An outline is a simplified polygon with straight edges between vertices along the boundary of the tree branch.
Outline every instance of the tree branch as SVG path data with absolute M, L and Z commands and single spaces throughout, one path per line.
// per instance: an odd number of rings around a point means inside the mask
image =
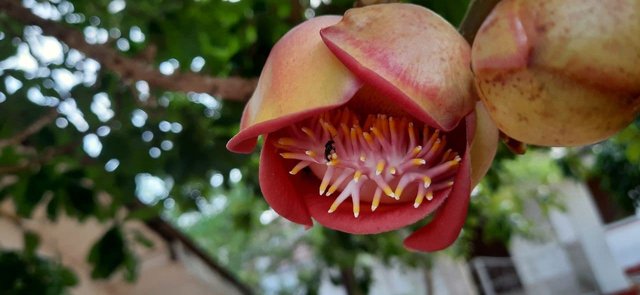
M 96 60 L 104 67 L 116 73 L 125 81 L 132 81 L 145 80 L 150 86 L 172 91 L 189 92 L 189 91 L 207 93 L 219 98 L 240 101 L 247 100 L 251 95 L 257 83 L 257 79 L 246 79 L 239 77 L 219 78 L 206 76 L 193 73 L 178 73 L 168 76 L 161 73 L 154 67 L 141 59 L 131 58 L 121 55 L 113 48 L 107 45 L 88 44 L 81 32 L 57 22 L 41 18 L 22 6 L 19 0 L 0 0 L 0 10 L 8 16 L 26 25 L 34 25 L 40 27 L 45 35 L 53 36 L 70 47 L 82 52 L 91 58 Z
M 4 139 L 0 139 L 0 149 L 4 148 L 8 146 L 20 144 L 21 143 L 30 136 L 38 132 L 53 121 L 59 114 L 55 108 L 52 108 L 49 112 L 34 122 L 26 128 L 12 137 Z
M 497 4 L 501 0 L 471 0 L 469 7 L 459 27 L 459 31 L 468 42 L 472 45 L 476 34 L 483 22 L 492 10 Z
M 401 1 L 399 0 L 356 0 L 354 4 L 354 7 L 360 7 L 378 4 L 391 3 L 397 3 Z
M 52 147 L 50 147 L 38 154 L 37 152 L 29 158 L 25 158 L 17 164 L 9 166 L 0 166 L 0 176 L 5 175 L 10 175 L 19 173 L 47 163 L 54 159 L 56 157 L 65 154 L 69 154 L 73 152 L 78 146 L 80 142 L 79 141 L 75 141 L 64 145 Z

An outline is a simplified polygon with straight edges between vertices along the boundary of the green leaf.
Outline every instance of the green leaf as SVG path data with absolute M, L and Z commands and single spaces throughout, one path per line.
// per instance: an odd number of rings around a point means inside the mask
M 153 245 L 153 241 L 152 241 L 145 236 L 144 235 L 143 233 L 138 230 L 133 230 L 133 239 L 141 245 L 147 248 L 152 248 L 154 244 Z
M 121 228 L 117 225 L 115 225 L 107 231 L 92 247 L 86 260 L 92 265 L 91 277 L 95 279 L 105 279 L 110 277 L 117 269 L 125 264 L 127 257 L 127 250 Z
M 24 242 L 24 251 L 27 256 L 28 257 L 32 257 L 36 255 L 36 251 L 40 241 L 39 235 L 35 233 L 30 231 L 25 231 L 23 236 Z
M 145 221 L 159 216 L 159 214 L 160 210 L 158 208 L 151 206 L 145 206 L 145 207 L 133 210 L 129 212 L 125 220 L 138 220 Z

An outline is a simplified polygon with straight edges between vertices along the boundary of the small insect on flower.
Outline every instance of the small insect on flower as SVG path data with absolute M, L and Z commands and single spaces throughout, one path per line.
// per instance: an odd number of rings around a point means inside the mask
M 325 158 L 327 161 L 327 162 L 331 161 L 332 158 L 336 156 L 333 155 L 336 153 L 335 144 L 334 140 L 330 140 L 326 142 L 325 147 Z

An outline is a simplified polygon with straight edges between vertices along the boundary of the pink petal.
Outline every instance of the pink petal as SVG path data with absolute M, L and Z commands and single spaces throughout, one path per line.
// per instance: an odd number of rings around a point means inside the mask
M 261 153 L 259 171 L 259 180 L 262 193 L 265 199 L 272 209 L 285 218 L 293 222 L 307 226 L 312 226 L 313 224 L 302 196 L 301 192 L 312 190 L 317 193 L 317 184 L 313 182 L 311 178 L 297 177 L 291 176 L 288 172 L 292 168 L 292 164 L 287 164 L 283 158 L 279 155 L 277 149 L 274 145 L 276 138 L 266 136 L 264 145 Z
M 469 67 L 470 59 L 469 46 L 453 27 L 436 14 L 422 7 L 409 4 L 388 4 L 370 6 L 347 11 L 342 21 L 335 25 L 321 30 L 322 38 L 333 53 L 359 78 L 387 96 L 390 100 L 406 109 L 410 114 L 434 127 L 447 131 L 452 130 L 464 116 L 473 110 L 474 102 L 471 92 L 472 88 L 472 74 Z
M 318 223 L 333 229 L 356 234 L 374 234 L 397 229 L 416 222 L 420 220 L 440 207 L 445 206 L 449 203 L 449 199 L 454 195 L 458 198 L 466 191 L 466 200 L 469 196 L 470 175 L 469 138 L 475 128 L 475 116 L 469 115 L 461 125 L 447 135 L 450 140 L 450 147 L 457 151 L 464 156 L 458 172 L 455 177 L 453 189 L 437 192 L 432 201 L 424 201 L 418 208 L 414 208 L 412 202 L 395 205 L 384 204 L 378 207 L 375 212 L 370 212 L 370 203 L 360 203 L 361 212 L 358 218 L 354 218 L 351 204 L 347 201 L 340 206 L 334 213 L 327 213 L 334 200 L 334 197 L 319 196 L 315 188 L 301 192 L 311 215 Z M 464 214 L 466 215 L 466 208 Z
M 257 136 L 277 130 L 294 122 L 320 112 L 342 105 L 350 99 L 362 85 L 349 71 L 326 47 L 322 41 L 319 34 L 320 29 L 336 23 L 340 18 L 336 16 L 324 16 L 311 19 L 301 24 L 290 31 L 274 46 L 260 76 L 256 90 L 245 108 L 241 122 L 239 133 L 228 142 L 227 148 L 233 152 L 249 153 L 255 146 Z
M 415 250 L 428 252 L 437 251 L 445 248 L 452 244 L 458 237 L 466 218 L 470 195 L 471 188 L 470 183 L 470 160 L 468 149 L 462 160 L 459 172 L 454 179 L 455 184 L 445 203 L 439 209 L 431 222 L 413 233 L 403 241 L 406 248 Z
M 380 206 L 372 213 L 370 209 L 370 203 L 361 202 L 360 207 L 361 207 L 359 217 L 355 218 L 353 214 L 351 203 L 347 201 L 340 205 L 336 211 L 332 213 L 327 212 L 335 198 L 324 196 L 319 196 L 317 190 L 307 192 L 303 197 L 307 204 L 312 217 L 319 223 L 329 228 L 353 234 L 374 234 L 394 230 L 414 223 L 422 219 L 441 205 L 447 198 L 447 190 L 436 193 L 432 201 L 425 201 L 417 208 L 413 208 L 413 202 L 407 202 L 396 205 L 384 204 Z

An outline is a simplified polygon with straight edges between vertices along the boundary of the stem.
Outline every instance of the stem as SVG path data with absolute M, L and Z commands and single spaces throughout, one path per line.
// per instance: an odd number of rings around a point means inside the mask
M 497 4 L 501 0 L 472 0 L 462 21 L 459 27 L 459 31 L 466 40 L 471 44 L 472 44 L 476 34 L 483 22 L 492 10 Z
M 353 266 L 349 267 L 342 267 L 340 268 L 340 272 L 342 280 L 343 285 L 347 294 L 350 295 L 363 295 L 362 290 L 360 290 L 357 283 Z

